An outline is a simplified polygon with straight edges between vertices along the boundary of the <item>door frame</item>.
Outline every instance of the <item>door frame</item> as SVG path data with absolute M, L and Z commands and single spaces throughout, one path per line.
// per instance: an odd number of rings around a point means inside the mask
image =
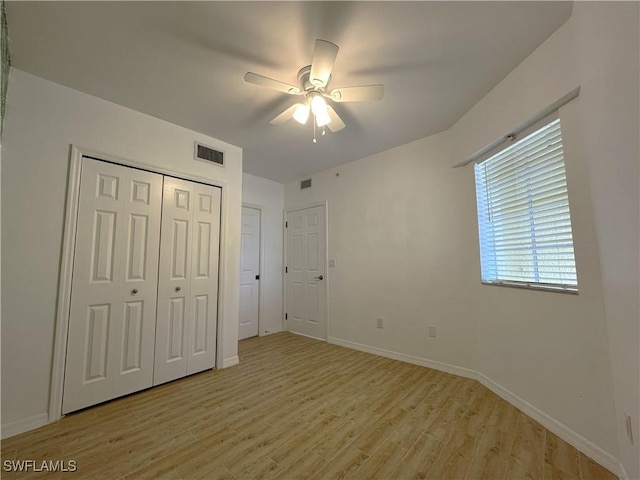
M 324 297 L 325 307 L 324 312 L 325 336 L 323 340 L 327 341 L 330 337 L 329 332 L 330 329 L 328 320 L 329 302 L 328 292 L 331 279 L 330 278 L 328 266 L 329 232 L 328 216 L 329 212 L 328 200 L 300 204 L 294 207 L 285 208 L 283 222 L 283 265 L 282 269 L 283 273 L 283 317 L 282 315 L 283 330 L 288 332 L 288 321 L 285 316 L 288 304 L 288 284 L 287 273 L 284 272 L 288 262 L 288 239 L 286 223 L 289 213 L 315 207 L 324 207 L 325 227 L 325 241 L 324 258 L 325 284 Z
M 62 405 L 71 297 L 71 287 L 76 236 L 82 162 L 84 156 L 107 162 L 200 183 L 221 188 L 220 245 L 220 252 L 226 251 L 226 229 L 228 214 L 225 207 L 228 200 L 228 186 L 226 180 L 212 179 L 147 164 L 71 144 L 62 245 L 54 337 L 52 371 L 48 415 L 49 423 L 59 420 L 62 416 Z M 220 254 L 218 277 L 218 320 L 223 318 L 226 306 L 220 292 L 224 290 L 226 264 L 224 257 Z M 216 367 L 223 364 L 221 341 L 225 322 L 218 321 L 216 344 Z
M 262 312 L 264 302 L 262 285 L 264 268 L 264 237 L 263 233 L 264 225 L 264 211 L 265 207 L 261 205 L 246 202 L 242 202 L 242 207 L 252 208 L 260 212 L 259 246 L 259 271 L 260 279 L 258 285 L 258 336 L 264 336 L 264 333 L 261 329 L 261 322 L 263 317 Z

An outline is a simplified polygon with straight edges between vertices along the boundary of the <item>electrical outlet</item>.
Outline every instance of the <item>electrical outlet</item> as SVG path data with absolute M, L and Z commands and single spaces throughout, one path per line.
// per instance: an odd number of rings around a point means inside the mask
M 434 338 L 436 337 L 436 326 L 434 325 L 429 325 L 428 328 L 428 333 L 429 337 Z
M 382 329 L 383 327 L 383 318 L 377 318 L 376 321 L 376 326 L 378 329 Z
M 634 443 L 633 432 L 631 416 L 626 412 L 624 412 L 625 418 L 627 435 L 631 444 L 633 445 Z

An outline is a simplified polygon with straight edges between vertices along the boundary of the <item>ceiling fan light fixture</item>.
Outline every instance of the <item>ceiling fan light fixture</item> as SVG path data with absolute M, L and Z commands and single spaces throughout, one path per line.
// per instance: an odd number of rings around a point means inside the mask
M 330 123 L 331 119 L 327 110 L 326 107 L 323 109 L 318 109 L 317 113 L 314 112 L 315 120 L 316 118 L 316 123 L 318 127 L 322 127 Z
M 321 115 L 327 111 L 327 106 L 326 102 L 322 96 L 318 94 L 313 94 L 311 100 L 311 109 L 315 116 Z
M 300 103 L 296 105 L 295 110 L 293 114 L 293 118 L 302 125 L 306 124 L 310 113 L 310 109 L 309 105 Z
M 314 133 L 313 142 L 317 144 L 316 131 L 317 127 L 322 130 L 322 136 L 326 133 L 325 127 L 335 133 L 345 128 L 345 124 L 329 102 L 355 102 L 379 100 L 383 98 L 384 88 L 382 84 L 341 87 L 333 90 L 328 90 L 336 57 L 339 50 L 338 46 L 326 40 L 316 39 L 311 64 L 303 67 L 299 70 L 297 75 L 299 87 L 251 72 L 247 72 L 244 77 L 245 82 L 289 94 L 302 96 L 304 100 L 290 106 L 270 121 L 272 125 L 280 125 L 293 118 L 299 123 L 305 126 L 311 114 Z

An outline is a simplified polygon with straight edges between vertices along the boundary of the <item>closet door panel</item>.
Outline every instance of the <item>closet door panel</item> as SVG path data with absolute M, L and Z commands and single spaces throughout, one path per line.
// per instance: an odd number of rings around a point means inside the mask
M 150 386 L 153 372 L 153 341 L 155 334 L 156 277 L 159 240 L 162 176 L 100 161 L 84 158 L 82 164 L 71 302 L 63 400 L 63 412 L 67 413 L 114 397 Z M 135 183 L 147 185 L 146 201 L 143 211 L 132 205 L 132 190 Z M 134 299 L 130 294 L 130 280 L 134 282 L 138 291 Z M 132 215 L 147 217 L 142 225 L 138 219 L 130 220 Z M 131 263 L 132 276 L 127 268 L 127 261 Z
M 188 366 L 187 373 L 190 374 L 215 367 L 216 343 L 218 283 L 221 192 L 220 188 L 200 184 L 194 184 L 195 207 L 194 207 L 192 260 L 192 272 L 190 286 L 190 323 L 188 350 Z
M 124 223 L 119 240 L 123 247 L 121 258 L 122 281 L 120 286 L 122 317 L 122 322 L 117 334 L 113 368 L 114 372 L 113 397 L 120 396 L 152 386 L 153 380 L 157 295 L 158 268 L 162 195 L 162 175 L 131 169 L 131 176 L 125 184 L 123 193 L 125 197 L 123 213 Z
M 188 323 L 190 310 L 189 291 L 191 271 L 192 232 L 194 200 L 194 183 L 169 177 L 165 177 L 164 180 L 158 288 L 158 300 L 155 353 L 154 384 L 159 384 L 187 375 L 187 347 L 189 327 Z

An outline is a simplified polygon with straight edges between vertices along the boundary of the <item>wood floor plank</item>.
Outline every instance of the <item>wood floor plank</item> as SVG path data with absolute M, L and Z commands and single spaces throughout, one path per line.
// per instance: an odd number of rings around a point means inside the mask
M 558 478 L 566 478 L 581 479 L 580 458 L 580 454 L 578 450 L 550 432 L 546 432 L 544 459 L 544 470 L 543 475 L 546 480 L 550 480 Z
M 463 431 L 456 431 L 451 437 L 439 455 L 435 460 L 427 472 L 427 478 L 444 479 L 465 479 L 476 451 L 479 440 Z
M 382 480 L 388 480 L 392 478 L 392 473 L 400 463 L 408 452 L 398 444 L 388 440 L 357 468 L 348 474 L 347 479 L 359 480 L 362 479 L 373 480 L 377 479 Z
M 287 466 L 279 469 L 272 478 L 296 480 L 305 480 L 309 478 L 311 473 L 320 471 L 325 464 L 326 460 L 319 455 L 308 450 L 305 455 L 300 455 L 295 461 L 284 464 Z
M 204 372 L 68 415 L 57 423 L 1 441 L 2 461 L 76 460 L 77 472 L 53 472 L 45 477 L 53 480 L 95 479 L 126 480 L 151 478 L 236 480 L 241 479 L 273 479 L 346 478 L 350 480 L 389 479 L 456 479 L 477 480 L 548 479 L 613 480 L 615 476 L 473 380 L 286 333 L 244 340 L 239 343 L 240 364 L 228 369 Z M 40 472 L 3 472 L 3 478 L 24 480 L 45 478 Z
M 513 441 L 514 434 L 504 432 L 496 428 L 487 428 L 482 437 L 466 476 L 467 480 L 481 479 L 485 479 L 501 480 L 505 478 L 509 460 L 509 454 Z
M 592 459 L 580 452 L 580 462 L 582 478 L 584 480 L 616 480 L 618 477 L 600 465 Z
M 427 433 L 421 436 L 394 470 L 389 478 L 394 478 L 410 480 L 415 479 L 426 479 L 428 472 L 444 448 L 444 444 L 440 441 Z
M 402 420 L 409 415 L 405 410 L 394 408 L 381 415 L 374 424 L 364 429 L 360 435 L 354 440 L 353 444 L 366 454 L 370 455 L 378 449 L 389 437 L 398 426 Z
M 508 463 L 506 478 L 512 479 L 526 479 L 537 480 L 543 477 L 544 455 L 545 436 L 546 430 L 536 422 L 522 413 L 519 414 L 514 442 Z
M 347 478 L 349 474 L 358 469 L 369 457 L 369 456 L 354 446 L 348 446 L 343 449 L 334 457 L 326 461 L 324 465 L 316 472 L 310 472 L 309 478 L 313 480 L 339 480 Z

